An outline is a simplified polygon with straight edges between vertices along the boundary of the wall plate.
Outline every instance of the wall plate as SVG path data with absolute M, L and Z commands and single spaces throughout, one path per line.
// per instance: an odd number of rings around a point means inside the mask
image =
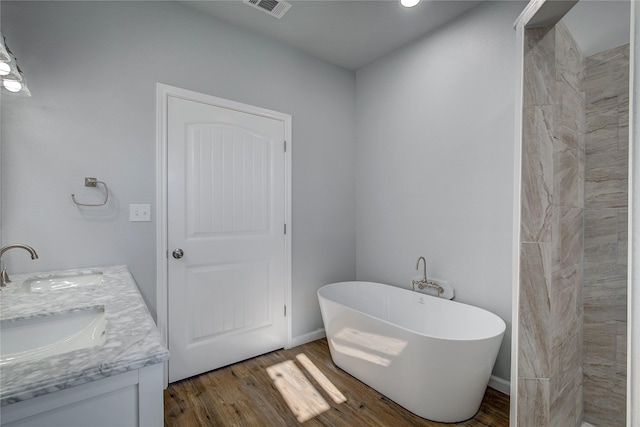
M 151 221 L 151 215 L 150 211 L 151 209 L 150 204 L 130 204 L 130 216 L 129 220 L 135 222 L 146 222 Z

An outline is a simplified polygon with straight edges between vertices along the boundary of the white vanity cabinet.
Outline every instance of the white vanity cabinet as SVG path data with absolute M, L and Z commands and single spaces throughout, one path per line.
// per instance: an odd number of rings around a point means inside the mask
M 108 266 L 88 269 L 18 275 L 12 277 L 13 283 L 3 288 L 0 300 L 0 327 L 15 331 L 16 325 L 39 326 L 33 334 L 36 338 L 28 341 L 28 351 L 18 351 L 13 347 L 4 354 L 0 348 L 0 421 L 2 427 L 44 426 L 49 427 L 134 427 L 162 427 L 164 423 L 163 391 L 164 387 L 164 363 L 169 359 L 169 353 L 129 271 L 126 266 Z M 66 347 L 67 340 L 85 332 L 65 332 L 59 337 L 51 332 L 49 325 L 53 323 L 66 331 L 63 320 L 78 318 L 80 313 L 104 313 L 104 323 L 89 334 L 104 334 L 103 341 L 82 341 L 83 345 Z M 65 288 L 40 285 L 55 282 L 65 283 Z M 7 336 L 20 343 L 22 331 Z M 57 351 L 48 351 L 55 345 Z
M 163 364 L 159 363 L 139 369 L 128 371 L 123 373 L 22 401 L 0 408 L 0 419 L 2 427 L 47 427 L 58 426 L 73 427 L 156 426 L 161 427 L 163 423 Z

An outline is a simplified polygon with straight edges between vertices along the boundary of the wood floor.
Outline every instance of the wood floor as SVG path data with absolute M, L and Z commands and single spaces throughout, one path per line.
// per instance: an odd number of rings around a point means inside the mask
M 170 384 L 164 395 L 165 413 L 165 426 L 305 426 L 456 426 L 474 427 L 485 426 L 509 426 L 509 397 L 488 387 L 480 410 L 473 419 L 457 424 L 442 424 L 426 420 L 413 414 L 338 368 L 332 363 L 326 339 L 322 339 L 287 350 L 281 350 L 194 377 Z

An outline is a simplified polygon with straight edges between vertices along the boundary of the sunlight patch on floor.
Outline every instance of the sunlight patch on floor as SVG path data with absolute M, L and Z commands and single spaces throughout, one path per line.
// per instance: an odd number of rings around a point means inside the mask
M 298 421 L 302 423 L 330 409 L 329 404 L 325 400 L 296 365 L 294 361 L 289 360 L 272 366 L 267 368 L 267 372 L 277 388 L 282 395 L 290 409 Z
M 298 422 L 302 423 L 330 409 L 330 406 L 320 393 L 309 380 L 305 374 L 296 364 L 294 360 L 288 360 L 266 368 L 267 373 L 291 410 Z M 331 398 L 336 403 L 346 402 L 346 398 L 306 355 L 301 353 L 296 356 L 298 362 Z
M 320 370 L 305 354 L 302 353 L 295 356 L 296 358 L 301 365 L 308 371 L 315 380 L 332 399 L 336 403 L 340 404 L 345 402 L 346 398 L 337 388 Z

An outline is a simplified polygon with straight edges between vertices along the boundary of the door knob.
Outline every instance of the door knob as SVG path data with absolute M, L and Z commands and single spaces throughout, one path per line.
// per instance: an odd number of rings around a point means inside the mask
M 184 255 L 184 253 L 182 249 L 178 248 L 173 251 L 172 255 L 175 259 L 179 259 L 183 257 Z

